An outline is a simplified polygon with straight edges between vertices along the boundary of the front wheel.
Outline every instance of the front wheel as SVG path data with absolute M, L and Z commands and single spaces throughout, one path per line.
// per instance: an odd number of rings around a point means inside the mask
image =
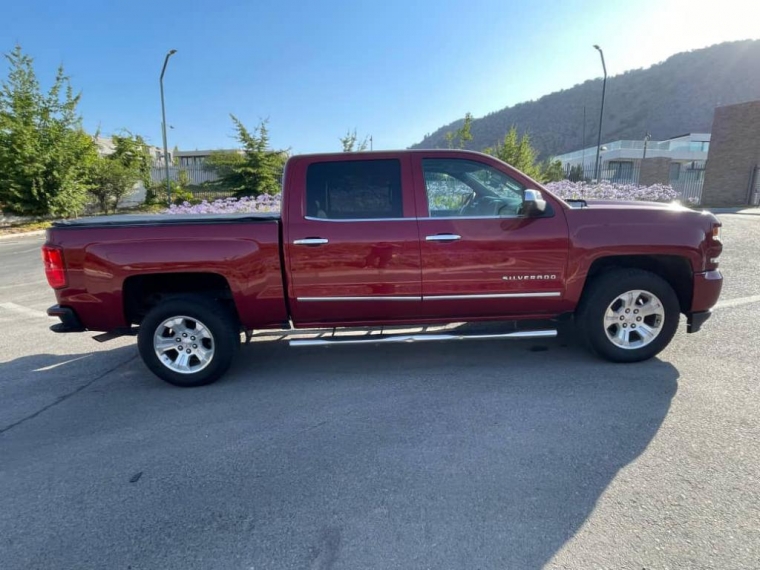
M 608 360 L 616 362 L 638 362 L 654 357 L 670 343 L 678 327 L 680 308 L 678 298 L 669 283 L 654 273 L 636 269 L 621 269 L 608 272 L 594 279 L 585 293 L 576 317 L 587 343 L 594 352 Z
M 240 342 L 239 329 L 233 316 L 227 308 L 206 297 L 191 295 L 170 298 L 154 307 L 143 319 L 138 335 L 138 347 L 142 360 L 153 373 L 170 384 L 182 387 L 194 387 L 209 384 L 219 379 L 230 367 Z

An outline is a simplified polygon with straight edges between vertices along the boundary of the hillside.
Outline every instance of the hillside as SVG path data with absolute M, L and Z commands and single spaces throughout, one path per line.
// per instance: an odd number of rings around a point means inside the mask
M 676 54 L 661 63 L 646 69 L 631 71 L 608 78 L 602 141 L 625 139 L 642 139 L 648 130 L 655 141 L 690 132 L 710 132 L 714 107 L 760 99 L 760 40 L 722 43 L 698 50 Z M 602 84 L 601 78 L 587 81 L 574 87 L 547 95 L 537 100 L 514 105 L 474 120 L 472 124 L 473 139 L 466 148 L 480 150 L 501 140 L 511 125 L 515 124 L 520 132 L 529 131 L 534 145 L 543 158 L 595 145 Z M 439 129 L 411 148 L 446 148 L 445 134 L 461 125 L 461 119 Z M 584 103 L 586 107 L 586 142 L 582 140 Z

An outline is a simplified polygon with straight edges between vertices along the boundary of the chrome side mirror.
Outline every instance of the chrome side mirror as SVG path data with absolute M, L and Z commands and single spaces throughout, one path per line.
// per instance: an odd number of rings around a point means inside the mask
M 547 204 L 545 200 L 544 200 L 540 191 L 531 189 L 525 189 L 524 194 L 522 212 L 523 216 L 528 217 L 536 217 L 542 215 L 546 208 Z

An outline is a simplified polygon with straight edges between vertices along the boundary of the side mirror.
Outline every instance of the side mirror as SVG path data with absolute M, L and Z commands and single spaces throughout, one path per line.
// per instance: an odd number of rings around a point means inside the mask
M 547 204 L 545 200 L 544 200 L 540 191 L 531 189 L 526 189 L 524 192 L 522 211 L 522 215 L 526 217 L 537 217 L 543 214 L 546 209 Z

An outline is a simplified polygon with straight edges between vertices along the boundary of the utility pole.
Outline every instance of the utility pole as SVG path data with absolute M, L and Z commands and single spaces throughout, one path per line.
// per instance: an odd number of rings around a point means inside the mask
M 599 45 L 593 45 L 594 48 L 599 51 L 604 72 L 602 96 L 601 103 L 598 136 L 595 171 L 595 177 L 598 184 L 599 181 L 600 156 L 601 148 L 601 141 L 603 117 L 605 97 L 606 87 L 607 73 L 605 61 L 603 52 Z
M 167 195 L 167 202 L 171 202 L 171 191 L 169 169 L 169 161 L 167 141 L 165 106 L 164 98 L 163 79 L 169 59 L 178 50 L 172 49 L 166 55 L 160 76 L 160 93 L 161 97 L 162 119 L 163 150 L 164 156 L 165 176 Z
M 585 155 L 586 133 L 586 104 L 583 107 L 583 116 L 582 139 L 582 178 L 585 178 L 585 170 L 586 172 L 585 163 Z

